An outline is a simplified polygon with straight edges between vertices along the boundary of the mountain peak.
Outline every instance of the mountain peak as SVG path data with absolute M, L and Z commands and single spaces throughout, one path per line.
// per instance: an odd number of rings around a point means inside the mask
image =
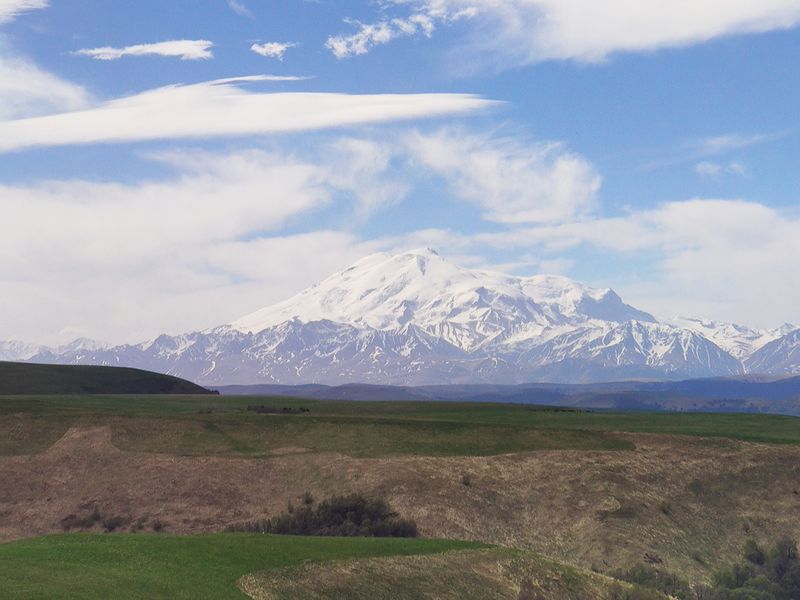
M 382 253 L 370 255 L 284 302 L 262 309 L 230 324 L 236 330 L 255 333 L 293 319 L 309 323 L 323 320 L 382 331 L 396 331 L 410 325 L 466 351 L 512 336 L 516 338 L 539 334 L 544 329 L 596 319 L 622 321 L 633 319 L 653 321 L 651 316 L 624 304 L 616 294 L 607 289 L 594 289 L 564 277 L 545 275 L 518 277 L 495 272 L 464 268 L 443 258 L 432 248 L 421 248 L 395 254 Z

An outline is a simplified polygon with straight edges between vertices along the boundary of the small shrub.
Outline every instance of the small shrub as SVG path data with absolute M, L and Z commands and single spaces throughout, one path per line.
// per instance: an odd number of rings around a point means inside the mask
M 334 497 L 320 503 L 316 508 L 303 507 L 292 514 L 273 519 L 273 532 L 281 534 L 349 536 L 382 537 L 417 537 L 416 523 L 400 518 L 383 499 L 369 499 L 361 495 L 354 495 Z
M 302 502 L 304 506 L 308 506 L 312 505 L 315 501 L 315 500 L 312 494 L 308 491 L 305 491 L 302 497 Z
M 310 409 L 303 407 L 277 407 L 261 405 L 256 405 L 252 406 L 248 406 L 246 410 L 251 412 L 255 412 L 261 414 L 301 414 L 310 412 Z
M 151 523 L 151 527 L 153 531 L 159 533 L 165 530 L 166 528 L 166 524 L 159 520 L 156 520 Z
M 688 584 L 675 575 L 650 566 L 641 565 L 637 565 L 626 571 L 619 571 L 614 574 L 615 578 L 663 593 L 681 600 L 693 600 L 694 596 Z M 646 599 L 646 595 L 641 597 Z
M 100 512 L 97 506 L 94 506 L 92 512 L 87 515 L 82 515 L 71 514 L 61 520 L 62 528 L 66 531 L 73 529 L 90 529 L 94 527 L 94 525 L 102 520 L 103 516 Z
M 130 530 L 131 532 L 135 533 L 143 530 L 145 526 L 145 519 L 144 517 L 140 517 L 140 518 L 136 520 L 136 522 L 131 525 Z
M 766 556 L 764 552 L 755 540 L 750 539 L 745 543 L 743 555 L 745 559 L 751 563 L 758 565 L 764 565 L 766 560 Z
M 321 502 L 315 506 L 305 503 L 298 507 L 291 506 L 291 511 L 279 516 L 263 520 L 231 525 L 225 530 L 233 532 L 266 533 L 290 535 L 337 536 L 346 537 L 417 537 L 417 527 L 413 521 L 401 518 L 383 499 L 369 499 L 361 495 L 355 494 L 348 496 L 338 496 Z
M 467 486 L 465 487 L 470 487 L 473 483 L 471 475 L 467 473 L 466 473 L 462 475 L 461 481 L 462 485 Z
M 670 502 L 669 502 L 665 500 L 659 504 L 659 508 L 660 512 L 666 516 L 670 516 L 672 513 L 672 508 Z
M 117 516 L 104 519 L 103 518 L 102 525 L 106 532 L 112 532 L 127 524 L 130 520 L 120 516 Z

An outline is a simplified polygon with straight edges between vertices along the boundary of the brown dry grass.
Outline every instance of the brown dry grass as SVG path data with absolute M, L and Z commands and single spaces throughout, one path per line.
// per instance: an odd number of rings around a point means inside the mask
M 165 524 L 168 532 L 187 533 L 223 530 L 228 525 L 284 512 L 289 498 L 296 502 L 306 489 L 317 498 L 354 491 L 385 496 L 400 513 L 416 520 L 423 536 L 476 540 L 536 551 L 560 561 L 606 571 L 640 561 L 662 561 L 663 567 L 692 579 L 705 579 L 713 569 L 738 557 L 742 543 L 749 537 L 774 538 L 781 534 L 800 535 L 800 448 L 666 436 L 632 435 L 638 449 L 630 452 L 548 451 L 491 457 L 358 459 L 331 453 L 302 453 L 262 458 L 187 457 L 119 451 L 112 443 L 108 427 L 71 429 L 45 453 L 0 458 L 0 541 L 61 531 L 61 522 L 68 514 L 85 515 L 96 508 L 106 517 L 121 517 L 133 527 L 151 528 L 156 520 Z M 471 485 L 463 485 L 463 474 L 470 474 Z
M 328 562 L 276 570 L 246 576 L 240 579 L 239 588 L 255 600 L 372 600 L 378 598 L 397 600 L 462 600 L 466 598 L 479 598 L 483 600 L 518 600 L 523 589 L 529 594 L 525 597 L 540 600 L 583 600 L 608 598 L 613 582 L 609 579 L 595 574 L 566 567 L 531 554 L 505 549 L 476 551 L 456 551 L 438 555 L 382 558 Z

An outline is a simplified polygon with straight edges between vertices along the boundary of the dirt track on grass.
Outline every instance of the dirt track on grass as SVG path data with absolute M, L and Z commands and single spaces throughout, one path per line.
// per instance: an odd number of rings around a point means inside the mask
M 483 541 L 536 550 L 559 560 L 604 571 L 634 561 L 649 561 L 686 574 L 704 578 L 717 560 L 732 560 L 747 537 L 773 538 L 781 534 L 800 534 L 800 448 L 670 436 L 630 435 L 638 449 L 628 452 L 548 451 L 490 457 L 437 458 L 427 457 L 356 459 L 341 455 L 294 452 L 265 458 L 190 457 L 122 452 L 112 444 L 110 428 L 72 428 L 45 453 L 0 458 L 0 541 L 64 531 L 62 521 L 71 514 L 83 520 L 95 512 L 101 517 L 91 528 L 101 530 L 102 522 L 117 517 L 117 528 L 150 530 L 160 522 L 171 533 L 222 531 L 228 525 L 278 514 L 308 490 L 317 498 L 354 491 L 385 496 L 400 513 L 416 520 L 422 535 Z

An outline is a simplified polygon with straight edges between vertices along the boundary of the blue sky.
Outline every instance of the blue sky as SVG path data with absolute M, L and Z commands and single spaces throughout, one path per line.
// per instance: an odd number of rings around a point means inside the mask
M 133 2 L 0 0 L 0 203 L 6 220 L 0 248 L 0 338 L 57 343 L 84 336 L 118 343 L 209 327 L 284 298 L 368 253 L 429 245 L 463 265 L 523 274 L 556 272 L 602 287 L 613 287 L 630 303 L 664 317 L 692 314 L 767 328 L 798 321 L 800 236 L 799 204 L 800 2 L 793 0 L 680 2 L 604 0 L 457 0 Z

